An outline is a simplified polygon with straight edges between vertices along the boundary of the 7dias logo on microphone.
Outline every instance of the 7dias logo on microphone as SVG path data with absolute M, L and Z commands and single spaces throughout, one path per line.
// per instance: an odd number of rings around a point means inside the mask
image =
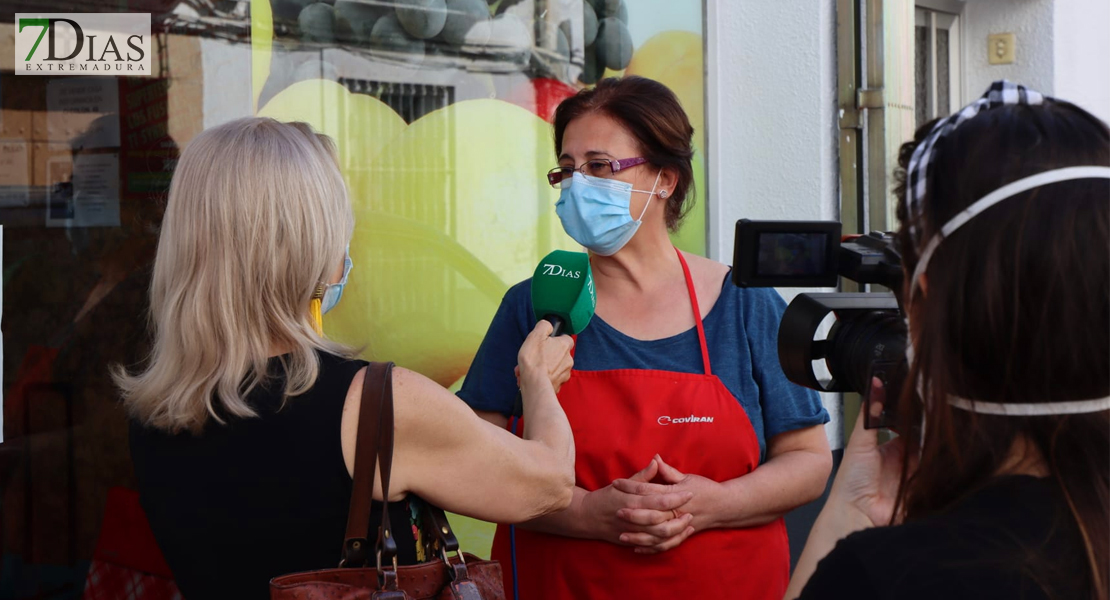
M 565 277 L 573 279 L 578 279 L 582 276 L 581 271 L 573 271 L 566 269 L 561 265 L 557 264 L 544 263 L 542 266 L 543 268 L 543 275 Z
M 15 37 L 15 74 L 20 75 L 60 75 L 151 76 L 150 54 L 151 36 L 151 19 L 149 13 L 17 13 Z

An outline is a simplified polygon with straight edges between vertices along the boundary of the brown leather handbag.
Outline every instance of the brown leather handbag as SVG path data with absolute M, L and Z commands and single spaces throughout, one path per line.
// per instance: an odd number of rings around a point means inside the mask
M 339 568 L 305 572 L 276 577 L 270 581 L 271 600 L 505 600 L 501 568 L 499 562 L 482 560 L 471 554 L 463 554 L 442 509 L 424 502 L 421 518 L 425 539 L 434 541 L 427 549 L 439 556 L 438 560 L 411 566 L 397 566 L 397 548 L 391 525 L 388 499 L 394 435 L 392 376 L 393 363 L 370 363 L 364 381 L 358 423 L 353 485 L 346 532 Z M 379 463 L 384 501 L 381 522 L 372 554 L 367 552 L 375 473 L 374 463 Z M 374 557 L 376 568 L 368 566 L 369 557 Z

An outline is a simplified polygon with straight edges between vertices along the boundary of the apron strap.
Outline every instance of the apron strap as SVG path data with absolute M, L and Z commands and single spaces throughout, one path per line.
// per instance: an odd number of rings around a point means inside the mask
M 703 360 L 705 375 L 712 375 L 708 349 L 698 302 L 695 289 L 690 270 L 681 252 L 675 247 L 676 254 L 677 254 L 684 272 L 687 288 L 691 303 Z

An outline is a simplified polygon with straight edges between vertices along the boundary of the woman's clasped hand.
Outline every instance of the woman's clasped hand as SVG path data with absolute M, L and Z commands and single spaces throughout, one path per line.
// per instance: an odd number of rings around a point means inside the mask
M 611 487 L 635 499 L 629 505 L 617 511 L 617 517 L 624 522 L 626 530 L 619 538 L 620 542 L 636 546 L 636 552 L 648 554 L 664 552 L 680 545 L 695 532 L 710 529 L 720 525 L 714 521 L 715 507 L 723 491 L 721 484 L 705 477 L 683 473 L 667 463 L 657 454 L 645 469 L 628 479 L 617 479 Z M 676 497 L 682 503 L 675 503 Z

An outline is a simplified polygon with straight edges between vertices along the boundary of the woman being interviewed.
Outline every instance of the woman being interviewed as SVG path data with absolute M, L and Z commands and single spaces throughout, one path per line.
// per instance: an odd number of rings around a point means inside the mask
M 345 252 L 354 229 L 353 215 L 331 141 L 304 125 L 250 117 L 203 131 L 186 147 L 174 174 L 154 266 L 151 295 L 154 350 L 148 365 L 139 374 L 115 374 L 132 417 L 132 452 L 143 508 L 185 598 L 269 598 L 268 580 L 280 574 L 335 567 L 340 559 L 351 493 L 356 434 L 365 362 L 353 359 L 355 352 L 322 336 L 319 318 L 339 301 L 352 264 Z M 421 498 L 448 510 L 489 520 L 524 521 L 567 506 L 571 495 L 573 452 L 572 433 L 552 387 L 568 377 L 570 341 L 548 337 L 550 326 L 540 322 L 519 348 L 520 382 L 529 426 L 522 440 L 485 422 L 446 390 L 418 374 L 399 368 L 394 371 L 395 438 L 390 505 L 393 523 L 409 523 Z M 417 542 L 412 534 L 395 536 L 402 565 L 417 561 Z M 381 484 L 374 488 L 372 524 L 380 519 Z
M 979 100 L 946 119 L 919 129 L 916 140 L 902 146 L 897 239 L 905 275 L 904 308 L 909 320 L 909 384 L 898 402 L 902 436 L 879 447 L 876 432 L 856 426 L 828 499 L 797 566 L 788 597 L 808 599 L 871 598 L 1068 599 L 1107 600 L 1110 561 L 1110 131 L 1103 122 L 1075 106 L 1001 80 Z
M 515 563 L 520 599 L 653 598 L 682 597 L 780 599 L 787 584 L 789 561 L 783 513 L 822 494 L 832 461 L 822 425 L 828 418 L 815 393 L 787 382 L 777 361 L 776 334 L 784 303 L 773 289 L 739 289 L 730 283 L 728 266 L 674 249 L 668 237 L 687 209 L 692 185 L 692 129 L 674 94 L 660 83 L 637 77 L 604 80 L 560 104 L 555 115 L 555 154 L 559 164 L 547 177 L 562 192 L 555 208 L 567 233 L 589 250 L 597 297 L 597 312 L 589 327 L 577 336 L 574 373 L 558 394 L 575 433 L 577 485 L 570 508 L 515 528 Z M 534 325 L 528 281 L 509 289 L 458 395 L 488 419 L 504 427 L 516 392 L 513 352 Z M 506 527 L 499 527 L 493 554 L 508 565 L 510 543 Z

